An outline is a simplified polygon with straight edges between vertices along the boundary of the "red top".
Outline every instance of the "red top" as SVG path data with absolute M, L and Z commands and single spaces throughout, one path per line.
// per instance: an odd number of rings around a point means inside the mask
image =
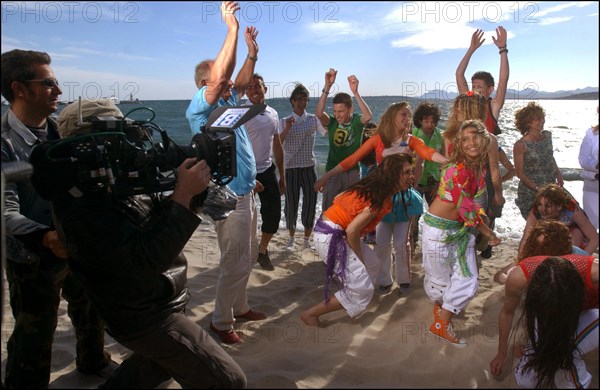
M 569 261 L 575 265 L 584 282 L 585 290 L 585 297 L 583 310 L 599 308 L 599 290 L 597 287 L 593 287 L 592 283 L 591 270 L 594 257 L 590 256 L 573 254 L 559 256 Z M 523 271 L 528 283 L 538 265 L 540 264 L 550 256 L 533 256 L 520 261 L 519 266 Z

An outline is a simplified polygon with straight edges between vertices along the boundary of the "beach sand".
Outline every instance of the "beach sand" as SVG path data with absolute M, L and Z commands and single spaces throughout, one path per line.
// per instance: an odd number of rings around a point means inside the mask
M 502 375 L 496 379 L 489 372 L 489 361 L 495 356 L 497 345 L 497 317 L 503 301 L 503 286 L 493 282 L 493 275 L 516 255 L 517 242 L 505 242 L 495 249 L 491 259 L 481 261 L 478 294 L 454 321 L 457 332 L 471 343 L 464 349 L 457 349 L 436 339 L 427 331 L 433 317 L 432 308 L 424 293 L 420 246 L 416 247 L 412 267 L 413 282 L 407 294 L 400 296 L 396 284 L 388 294 L 376 293 L 366 312 L 355 319 L 350 319 L 343 310 L 321 316 L 322 328 L 307 327 L 299 318 L 300 313 L 323 299 L 324 265 L 312 249 L 301 250 L 301 239 L 294 250 L 286 250 L 287 232 L 281 229 L 273 238 L 268 251 L 276 270 L 267 272 L 255 264 L 248 285 L 248 295 L 251 308 L 269 316 L 265 321 L 237 323 L 235 328 L 242 333 L 243 343 L 222 346 L 238 363 L 247 375 L 248 388 L 517 388 L 512 371 L 515 361 L 508 359 Z M 208 331 L 214 306 L 215 285 L 218 275 L 219 252 L 213 224 L 202 222 L 184 250 L 189 263 L 188 275 L 191 297 L 187 314 Z M 94 388 L 104 381 L 101 377 L 80 375 L 75 368 L 75 338 L 63 299 L 59 311 L 59 322 L 54 341 L 50 388 Z M 8 302 L 5 280 L 2 325 L 2 373 L 6 362 L 6 341 L 12 331 L 13 321 Z M 115 361 L 120 363 L 130 352 L 107 335 L 106 346 Z M 598 388 L 598 354 L 596 350 L 585 357 L 594 377 L 590 388 Z M 180 388 L 176 382 L 170 380 L 160 386 L 169 388 Z

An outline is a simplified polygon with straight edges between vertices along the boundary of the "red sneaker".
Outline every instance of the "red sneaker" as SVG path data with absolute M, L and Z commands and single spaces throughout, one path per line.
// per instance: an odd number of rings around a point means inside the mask
M 262 320 L 266 319 L 266 315 L 262 313 L 253 311 L 254 310 L 249 310 L 247 313 L 235 316 L 236 319 L 245 319 L 249 321 L 255 321 Z
M 232 329 L 226 331 L 224 330 L 219 330 L 215 328 L 211 322 L 210 326 L 210 330 L 217 335 L 222 342 L 228 344 L 233 344 L 237 343 L 241 341 L 241 339 L 237 333 Z

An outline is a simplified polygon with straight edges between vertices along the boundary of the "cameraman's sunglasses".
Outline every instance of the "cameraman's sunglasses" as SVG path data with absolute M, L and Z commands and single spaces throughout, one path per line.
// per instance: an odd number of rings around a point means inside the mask
M 51 88 L 58 87 L 59 85 L 59 83 L 57 79 L 48 78 L 46 79 L 34 79 L 23 81 L 26 82 L 41 82 L 44 87 Z

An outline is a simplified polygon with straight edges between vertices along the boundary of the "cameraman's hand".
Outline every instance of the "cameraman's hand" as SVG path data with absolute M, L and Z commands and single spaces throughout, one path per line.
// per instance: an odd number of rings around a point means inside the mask
M 205 160 L 197 162 L 195 158 L 188 158 L 182 163 L 178 169 L 177 179 L 177 183 L 172 196 L 172 200 L 189 209 L 191 200 L 194 196 L 204 191 L 210 182 L 211 177 L 209 168 Z
M 60 239 L 57 232 L 54 230 L 45 232 L 42 239 L 42 245 L 50 249 L 56 257 L 63 259 L 67 259 L 68 257 L 67 250 L 64 244 Z

